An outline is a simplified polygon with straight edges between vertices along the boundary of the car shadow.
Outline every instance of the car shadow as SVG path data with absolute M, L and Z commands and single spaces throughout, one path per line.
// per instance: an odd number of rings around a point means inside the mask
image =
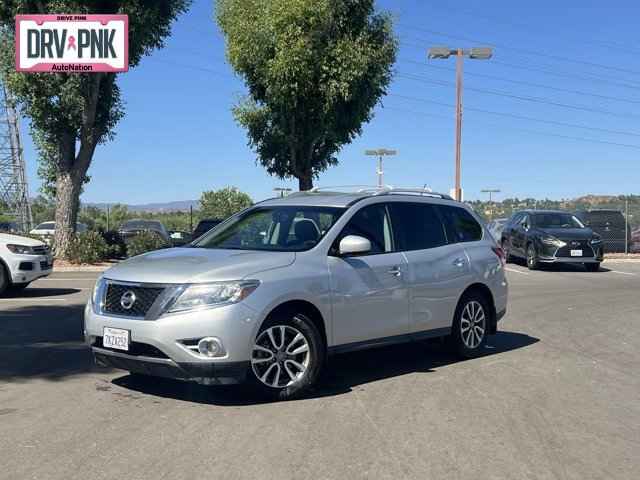
M 580 263 L 541 263 L 537 271 L 546 272 L 587 272 L 586 268 Z M 525 260 L 516 259 L 509 262 L 513 264 L 526 268 L 528 267 Z M 611 270 L 601 265 L 598 272 L 588 272 L 590 273 L 607 272 Z
M 445 366 L 468 360 L 463 360 L 452 354 L 444 343 L 438 340 L 432 340 L 384 347 L 342 354 L 331 357 L 316 388 L 300 400 L 340 395 L 351 392 L 355 387 L 385 379 L 418 373 L 427 374 Z M 245 385 L 208 387 L 191 382 L 158 378 L 125 375 L 112 380 L 115 385 L 142 393 L 172 399 L 221 406 L 239 406 L 266 403 L 273 401 L 256 396 L 252 390 Z M 522 333 L 512 332 L 500 332 L 490 338 L 482 356 L 491 356 L 526 347 L 540 340 Z
M 4 309 L 0 313 L 0 381 L 16 382 L 37 378 L 57 381 L 73 375 L 108 370 L 95 365 L 90 349 L 84 344 L 83 333 L 83 305 L 48 305 L 43 304 Z
M 17 291 L 9 288 L 0 298 L 5 299 L 9 299 L 13 298 L 20 299 L 50 297 L 69 295 L 81 292 L 81 289 L 71 288 L 31 288 L 27 287 L 26 289 Z

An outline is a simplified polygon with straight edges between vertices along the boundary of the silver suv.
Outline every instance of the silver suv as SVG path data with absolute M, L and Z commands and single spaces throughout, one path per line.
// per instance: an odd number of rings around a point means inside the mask
M 160 250 L 135 257 L 108 270 L 98 281 L 85 311 L 85 335 L 98 363 L 140 374 L 192 380 L 205 384 L 228 384 L 247 380 L 262 392 L 281 399 L 295 397 L 315 383 L 329 354 L 445 335 L 463 358 L 478 355 L 506 312 L 507 294 L 503 252 L 473 212 L 465 205 L 443 195 L 421 190 L 383 188 L 346 192 L 312 191 L 260 202 L 230 218 L 187 247 Z

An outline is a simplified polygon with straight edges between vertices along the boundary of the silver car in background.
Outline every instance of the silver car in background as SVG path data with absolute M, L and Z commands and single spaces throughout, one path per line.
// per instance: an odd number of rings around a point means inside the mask
M 348 192 L 312 190 L 262 202 L 230 218 L 187 247 L 162 250 L 141 255 L 112 267 L 99 279 L 85 310 L 85 335 L 98 363 L 134 373 L 192 380 L 205 384 L 226 384 L 247 381 L 263 394 L 282 399 L 297 396 L 316 383 L 329 354 L 445 335 L 456 352 L 466 359 L 480 354 L 489 334 L 495 333 L 508 305 L 503 252 L 469 207 L 446 196 L 421 190 L 381 188 Z

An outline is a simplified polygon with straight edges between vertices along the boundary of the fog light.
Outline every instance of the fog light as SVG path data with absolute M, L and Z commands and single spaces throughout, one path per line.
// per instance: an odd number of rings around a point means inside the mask
M 198 343 L 198 352 L 202 355 L 210 357 L 219 357 L 225 354 L 224 348 L 220 340 L 214 337 L 206 337 L 201 339 Z

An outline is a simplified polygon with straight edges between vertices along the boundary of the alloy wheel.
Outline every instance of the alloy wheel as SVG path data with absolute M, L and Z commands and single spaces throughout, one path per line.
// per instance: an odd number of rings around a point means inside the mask
M 253 372 L 258 380 L 265 385 L 272 388 L 284 388 L 289 387 L 301 381 L 309 367 L 311 360 L 309 341 L 298 329 L 288 325 L 275 325 L 264 330 L 257 337 L 252 350 L 251 363 Z
M 480 345 L 485 335 L 485 328 L 486 318 L 483 306 L 477 301 L 474 300 L 467 303 L 464 308 L 460 320 L 461 337 L 465 346 L 470 349 L 474 349 Z

